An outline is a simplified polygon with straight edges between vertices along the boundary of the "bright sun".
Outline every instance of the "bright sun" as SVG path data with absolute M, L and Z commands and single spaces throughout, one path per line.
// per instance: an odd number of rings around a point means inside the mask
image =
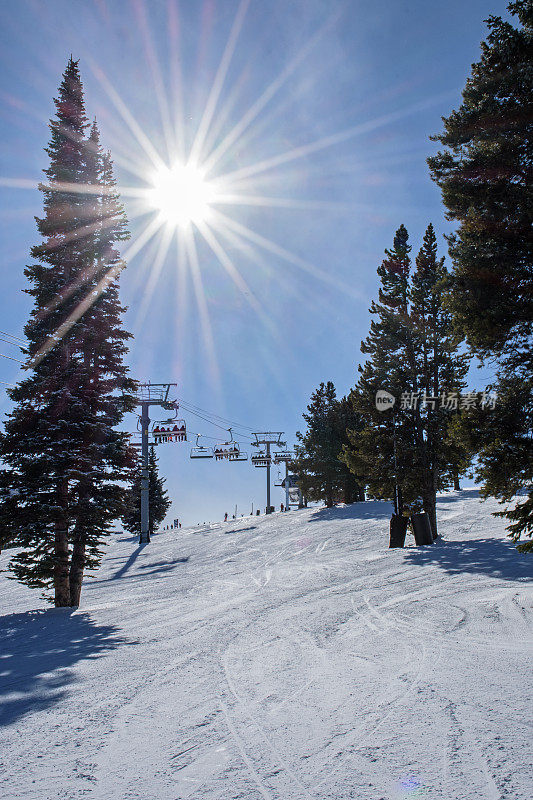
M 161 218 L 168 223 L 183 227 L 195 223 L 199 225 L 207 221 L 210 215 L 210 207 L 215 198 L 215 191 L 213 185 L 206 181 L 202 169 L 190 164 L 184 165 L 176 162 L 171 168 L 164 167 L 156 172 L 152 179 L 152 188 L 148 193 L 148 199 L 151 206 L 159 212 Z

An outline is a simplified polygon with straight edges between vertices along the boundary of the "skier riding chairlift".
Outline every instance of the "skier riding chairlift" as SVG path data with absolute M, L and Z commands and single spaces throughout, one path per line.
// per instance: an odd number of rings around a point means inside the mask
M 238 458 L 240 451 L 238 443 L 234 441 L 232 429 L 227 429 L 230 434 L 230 440 L 217 445 L 214 450 L 216 460 L 221 460 L 225 458 L 231 460 L 234 458 Z
M 185 441 L 187 437 L 186 436 L 186 427 L 184 422 L 180 427 L 176 424 L 173 429 L 173 435 L 174 441 Z

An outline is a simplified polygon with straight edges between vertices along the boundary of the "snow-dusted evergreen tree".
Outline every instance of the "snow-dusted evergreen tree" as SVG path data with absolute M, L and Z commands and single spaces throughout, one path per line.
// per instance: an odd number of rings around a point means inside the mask
M 149 529 L 151 536 L 164 519 L 172 503 L 165 488 L 165 479 L 160 476 L 158 468 L 158 462 L 154 448 L 151 448 L 149 456 Z M 141 489 L 141 471 L 138 467 L 134 473 L 130 488 L 127 494 L 125 510 L 122 516 L 122 520 L 125 528 L 134 535 L 140 535 Z
M 350 395 L 354 410 L 365 422 L 357 430 L 348 431 L 349 444 L 344 447 L 344 460 L 356 476 L 366 474 L 370 495 L 392 500 L 394 493 L 395 474 L 394 459 L 394 440 L 403 442 L 403 446 L 397 448 L 397 458 L 400 474 L 406 475 L 401 454 L 412 451 L 415 437 L 412 421 L 405 416 L 395 424 L 393 413 L 397 416 L 397 405 L 394 411 L 380 412 L 375 405 L 376 393 L 380 390 L 388 391 L 398 400 L 403 392 L 418 391 L 416 376 L 411 375 L 407 367 L 409 342 L 413 350 L 409 329 L 406 323 L 408 315 L 409 279 L 411 264 L 407 229 L 402 224 L 396 232 L 392 248 L 385 251 L 385 258 L 377 271 L 381 281 L 378 303 L 372 302 L 370 312 L 373 316 L 368 337 L 361 345 L 361 352 L 370 357 L 359 368 L 359 380 Z M 405 492 L 407 487 L 402 483 Z
M 471 454 L 468 448 L 460 448 L 449 436 L 449 429 L 455 415 L 460 412 L 459 393 L 464 390 L 469 358 L 458 352 L 459 340 L 454 331 L 451 315 L 445 303 L 448 274 L 443 258 L 437 258 L 437 242 L 433 227 L 430 223 L 425 233 L 422 246 L 416 258 L 416 268 L 411 278 L 410 293 L 409 323 L 414 343 L 413 367 L 418 376 L 418 383 L 426 397 L 439 398 L 425 404 L 416 425 L 422 430 L 422 437 L 418 436 L 424 479 L 421 492 L 424 508 L 430 515 L 433 528 L 437 531 L 436 506 L 436 492 L 442 487 L 456 484 L 459 475 L 465 472 L 471 461 Z M 457 403 L 449 397 L 457 394 Z
M 344 459 L 356 475 L 366 474 L 370 491 L 374 496 L 393 499 L 396 474 L 406 503 L 413 507 L 419 502 L 430 517 L 434 531 L 437 532 L 436 491 L 453 483 L 456 475 L 465 470 L 469 460 L 467 450 L 449 440 L 448 429 L 451 420 L 459 409 L 459 396 L 468 367 L 466 358 L 458 353 L 458 342 L 453 332 L 451 318 L 444 302 L 447 272 L 442 259 L 437 259 L 437 246 L 433 227 L 429 224 L 412 274 L 407 229 L 402 225 L 396 233 L 393 245 L 378 270 L 381 281 L 378 303 L 373 303 L 370 310 L 373 316 L 370 332 L 361 349 L 370 358 L 359 368 L 360 378 L 350 396 L 355 411 L 362 416 L 365 425 L 349 433 L 350 445 L 344 448 Z M 392 410 L 377 410 L 375 401 L 378 390 L 389 391 L 397 400 Z M 449 402 L 450 395 L 456 399 Z
M 533 212 L 532 147 L 533 79 L 532 75 L 533 3 L 529 0 L 516 0 L 507 6 L 519 25 L 495 15 L 488 18 L 489 36 L 481 45 L 481 59 L 474 64 L 466 85 L 461 106 L 444 119 L 444 132 L 435 137 L 444 149 L 428 160 L 432 177 L 440 187 L 449 218 L 459 223 L 456 233 L 450 239 L 450 254 L 454 265 L 451 301 L 456 323 L 476 355 L 498 361 L 497 378 L 492 387 L 499 399 L 492 413 L 468 413 L 462 435 L 479 450 L 478 477 L 483 481 L 483 492 L 509 504 L 518 490 L 533 484 L 533 238 L 530 231 Z M 533 489 L 526 501 L 520 500 L 515 508 L 509 505 L 510 535 L 516 540 L 533 534 Z M 533 549 L 532 541 L 523 543 L 520 549 Z
M 57 116 L 50 122 L 49 166 L 45 171 L 47 181 L 39 186 L 44 196 L 44 216 L 36 221 L 43 242 L 32 249 L 33 262 L 25 271 L 35 303 L 24 332 L 27 338 L 28 377 L 8 392 L 16 406 L 8 416 L 0 443 L 0 455 L 6 467 L 4 501 L 0 516 L 19 550 L 9 565 L 17 578 L 31 587 L 53 587 L 55 606 L 78 606 L 84 571 L 99 565 L 103 540 L 110 526 L 123 510 L 123 489 L 119 486 L 133 460 L 125 434 L 115 430 L 132 403 L 128 394 L 134 387 L 123 361 L 129 336 L 122 328 L 117 279 L 123 265 L 115 245 L 128 237 L 125 217 L 114 187 L 111 160 L 101 151 L 96 123 L 89 135 L 78 63 L 70 58 L 55 103 Z
M 351 502 L 365 498 L 363 488 L 349 471 L 345 463 L 340 460 L 344 444 L 347 440 L 347 429 L 354 424 L 353 414 L 345 398 L 338 401 L 333 383 L 329 381 L 326 384 L 322 383 L 312 395 L 308 410 L 303 416 L 307 424 L 307 429 L 304 434 L 298 432 L 297 458 L 292 467 L 298 476 L 298 483 L 304 496 L 311 500 L 323 500 L 328 508 L 338 501 Z

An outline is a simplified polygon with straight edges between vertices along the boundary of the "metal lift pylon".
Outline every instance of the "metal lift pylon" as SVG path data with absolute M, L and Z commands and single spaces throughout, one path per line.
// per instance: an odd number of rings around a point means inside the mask
M 176 387 L 177 383 L 163 383 L 159 384 L 145 383 L 138 386 L 136 404 L 141 406 L 141 414 L 140 418 L 141 426 L 141 487 L 140 544 L 150 543 L 149 516 L 149 468 L 148 464 L 149 442 L 148 438 L 150 421 L 149 412 L 150 406 L 156 405 L 170 411 L 176 410 L 178 406 L 177 401 L 168 399 L 171 387 Z
M 272 460 L 271 451 L 271 446 L 281 447 L 285 447 L 286 443 L 281 440 L 284 432 L 254 432 L 253 434 L 256 438 L 256 442 L 252 442 L 252 447 L 265 447 L 265 458 L 261 461 L 257 456 L 256 459 L 262 463 L 256 463 L 255 466 L 266 467 L 266 514 L 271 514 L 270 473 Z M 254 462 L 254 456 L 251 461 Z

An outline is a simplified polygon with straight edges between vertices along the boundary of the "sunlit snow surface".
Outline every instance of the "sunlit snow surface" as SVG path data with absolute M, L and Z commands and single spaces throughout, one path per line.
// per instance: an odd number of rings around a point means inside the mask
M 388 504 L 370 502 L 331 510 L 313 509 L 159 534 L 144 548 L 125 535 L 113 536 L 101 570 L 85 585 L 82 608 L 73 614 L 46 608 L 35 593 L 0 576 L 0 674 L 3 728 L 0 737 L 0 797 L 13 799 L 190 800 L 393 800 L 423 798 L 438 800 L 530 800 L 533 777 L 528 769 L 531 735 L 532 584 L 529 579 L 533 557 L 520 556 L 505 538 L 504 523 L 490 516 L 497 503 L 481 504 L 475 491 L 464 491 L 441 497 L 438 514 L 445 541 L 423 548 L 388 551 Z M 0 568 L 5 566 L 8 553 L 0 555 Z

